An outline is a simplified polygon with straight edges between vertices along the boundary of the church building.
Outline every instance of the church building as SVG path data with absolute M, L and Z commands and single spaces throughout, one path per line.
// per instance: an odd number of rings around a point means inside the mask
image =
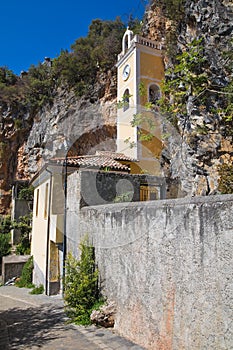
M 33 283 L 44 286 L 46 294 L 50 295 L 62 292 L 62 280 L 64 276 L 66 253 L 73 250 L 73 246 L 78 247 L 77 232 L 79 225 L 78 218 L 83 206 L 89 206 L 122 202 L 144 201 L 166 198 L 166 188 L 164 178 L 160 176 L 159 158 L 162 148 L 160 124 L 157 101 L 160 96 L 160 84 L 164 73 L 161 46 L 157 43 L 134 34 L 127 28 L 122 41 L 122 51 L 119 55 L 117 64 L 118 76 L 118 88 L 117 93 L 118 101 L 123 100 L 117 114 L 117 152 L 101 150 L 101 144 L 95 155 L 87 155 L 70 157 L 69 154 L 61 158 L 51 159 L 34 177 L 31 182 L 34 188 L 34 198 L 33 219 L 31 253 L 34 259 Z M 133 123 L 135 118 L 139 118 L 141 123 Z
M 140 161 L 131 165 L 131 173 L 148 173 L 154 175 L 160 175 L 160 168 L 158 160 L 162 149 L 161 134 L 160 126 L 161 124 L 157 106 L 157 101 L 161 96 L 160 85 L 164 75 L 164 70 L 162 54 L 162 44 L 142 37 L 134 34 L 128 27 L 122 39 L 122 52 L 118 55 L 117 70 L 118 81 L 117 94 L 118 105 L 117 128 L 117 151 Z

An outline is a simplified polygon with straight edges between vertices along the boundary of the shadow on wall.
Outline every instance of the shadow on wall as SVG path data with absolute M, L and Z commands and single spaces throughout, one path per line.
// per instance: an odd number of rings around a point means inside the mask
M 94 154 L 96 150 L 102 150 L 106 149 L 108 152 L 109 150 L 116 151 L 116 126 L 108 125 L 103 125 L 102 127 L 98 127 L 87 132 L 81 135 L 72 145 L 68 153 L 69 156 L 73 156 L 90 154 Z

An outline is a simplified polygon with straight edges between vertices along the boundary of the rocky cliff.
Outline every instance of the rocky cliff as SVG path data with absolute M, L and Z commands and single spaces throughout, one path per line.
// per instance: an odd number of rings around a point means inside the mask
M 205 0 L 187 1 L 160 0 L 152 2 L 150 8 L 145 12 L 143 35 L 155 40 L 165 41 L 167 49 L 164 53 L 164 61 L 166 72 L 166 80 L 179 79 L 179 74 L 174 69 L 177 63 L 175 57 L 185 52 L 194 39 L 201 39 L 202 51 L 205 62 L 201 69 L 207 73 L 207 88 L 201 103 L 190 87 L 186 88 L 184 101 L 185 113 L 178 111 L 175 117 L 175 125 L 169 117 L 164 116 L 163 134 L 167 136 L 163 138 L 164 148 L 161 159 L 161 167 L 170 189 L 171 196 L 204 195 L 213 194 L 218 192 L 219 166 L 226 163 L 231 164 L 233 157 L 232 132 L 232 120 L 228 122 L 222 116 L 224 89 L 232 78 L 232 71 L 226 67 L 227 58 L 223 57 L 223 52 L 232 50 L 231 42 L 233 23 L 232 2 L 228 0 Z M 116 70 L 101 75 L 89 98 L 78 97 L 70 90 L 60 87 L 55 91 L 53 101 L 32 115 L 26 108 L 21 108 L 13 103 L 0 103 L 0 212 L 3 213 L 10 209 L 10 189 L 15 179 L 30 179 L 40 167 L 46 159 L 55 156 L 64 156 L 66 152 L 82 154 L 94 153 L 96 149 L 109 150 L 115 150 L 116 128 Z M 174 11 L 167 8 L 172 4 L 178 4 Z M 172 92 L 168 101 L 172 101 Z M 191 73 L 198 75 L 198 71 Z
M 14 180 L 29 179 L 38 171 L 47 159 L 58 156 L 64 157 L 66 153 L 79 155 L 86 154 L 93 154 L 97 150 L 116 150 L 116 72 L 113 70 L 101 75 L 98 82 L 92 92 L 92 96 L 80 98 L 76 96 L 74 92 L 64 88 L 58 88 L 55 94 L 52 104 L 49 104 L 40 109 L 35 115 L 31 115 L 26 109 L 18 110 L 12 105 L 3 104 L 1 107 L 1 120 L 0 141 L 1 145 L 0 160 L 0 186 L 1 190 L 0 205 L 0 212 L 5 213 L 9 210 L 11 197 L 10 190 Z M 19 126 L 16 123 L 20 120 Z
M 171 87 L 175 87 L 168 95 L 165 103 L 174 107 L 176 100 L 183 105 L 182 109 L 177 102 L 177 111 L 171 123 L 166 123 L 165 131 L 168 136 L 164 141 L 164 149 L 161 161 L 164 172 L 169 179 L 176 184 L 177 195 L 202 195 L 213 194 L 218 191 L 219 177 L 219 170 L 223 164 L 232 165 L 233 155 L 233 146 L 232 141 L 233 135 L 232 112 L 230 117 L 226 117 L 223 110 L 226 106 L 226 97 L 230 100 L 230 94 L 225 90 L 232 78 L 232 44 L 233 22 L 233 3 L 229 0 L 168 1 L 159 0 L 153 2 L 147 13 L 143 32 L 152 39 L 159 40 L 163 38 L 166 42 L 167 49 L 164 55 L 166 82 Z M 191 46 L 195 42 L 199 42 L 199 60 L 195 65 L 190 61 L 198 58 L 198 53 Z M 203 88 L 196 89 L 195 82 L 202 77 Z M 167 7 L 172 4 L 176 4 L 173 9 Z M 168 112 L 167 119 L 172 120 Z M 185 62 L 187 63 L 186 67 L 181 65 Z M 179 60 L 174 58 L 179 55 Z M 189 79 L 188 74 L 194 79 Z M 178 87 L 181 91 L 177 92 Z

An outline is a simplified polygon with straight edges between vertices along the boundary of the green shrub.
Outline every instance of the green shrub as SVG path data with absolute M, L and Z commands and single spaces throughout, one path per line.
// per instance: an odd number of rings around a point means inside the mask
M 23 128 L 23 124 L 22 120 L 18 119 L 15 119 L 14 122 L 14 128 L 17 129 L 22 129 Z
M 41 283 L 41 285 L 35 287 L 28 293 L 34 295 L 40 294 L 43 294 L 44 292 L 44 287 Z
M 16 286 L 20 287 L 21 289 L 22 287 L 29 288 L 33 288 L 34 286 L 32 283 L 32 274 L 34 265 L 33 262 L 33 257 L 31 256 L 25 264 L 22 270 L 22 273 L 20 279 L 16 282 Z
M 12 226 L 11 219 L 9 215 L 5 215 L 7 216 L 0 216 L 0 262 L 2 259 L 2 257 L 10 254 L 11 248 L 10 240 L 11 236 L 10 232 L 12 228 Z
M 219 191 L 223 194 L 233 194 L 233 165 L 231 164 L 222 164 L 218 169 L 220 177 L 219 180 L 218 187 Z
M 8 233 L 0 233 L 0 262 L 2 258 L 2 257 L 10 254 L 11 249 L 10 240 L 10 233 L 6 234 Z
M 12 224 L 10 215 L 6 215 L 4 216 L 0 216 L 0 233 L 2 234 L 6 234 L 10 233 L 10 232 L 12 228 Z
M 16 254 L 19 255 L 29 255 L 31 251 L 30 242 L 29 238 L 27 237 L 29 236 L 24 235 L 20 238 L 20 242 L 16 247 Z
M 13 226 L 14 228 L 19 230 L 20 232 L 20 242 L 16 247 L 16 253 L 20 255 L 29 255 L 30 253 L 30 242 L 31 222 L 31 214 L 27 215 L 19 217 L 19 219 L 13 223 Z
M 78 260 L 69 252 L 66 264 L 66 272 L 64 284 L 65 289 L 64 298 L 66 305 L 66 310 L 68 315 L 72 321 L 78 324 L 86 325 L 90 324 L 90 315 L 96 302 L 101 299 L 98 286 L 98 271 L 95 265 L 95 258 L 94 247 L 88 244 L 88 238 L 84 238 L 80 245 L 80 249 L 81 253 L 80 260 Z
M 33 199 L 34 190 L 33 186 L 28 186 L 30 187 L 25 187 L 20 190 L 18 194 L 18 199 L 23 200 L 32 201 Z

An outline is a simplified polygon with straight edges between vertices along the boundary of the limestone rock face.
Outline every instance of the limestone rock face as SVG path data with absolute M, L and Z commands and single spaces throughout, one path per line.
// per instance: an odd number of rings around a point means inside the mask
M 101 306 L 99 310 L 93 310 L 93 311 L 90 317 L 91 318 L 91 322 L 97 325 L 99 325 L 106 328 L 112 327 L 114 326 L 116 310 L 116 304 L 113 302 L 108 302 L 108 303 L 102 306 Z
M 109 101 L 104 101 L 100 100 L 93 103 L 89 100 L 77 99 L 74 94 L 66 91 L 59 91 L 51 108 L 45 108 L 34 122 L 25 147 L 25 152 L 28 156 L 28 170 L 31 174 L 35 173 L 40 165 L 40 161 L 43 162 L 47 159 L 57 156 L 63 156 L 68 152 L 72 152 L 76 155 L 89 154 L 95 152 L 95 148 L 115 150 L 116 128 L 116 111 L 115 100 Z
M 233 158 L 233 150 L 232 135 L 233 125 L 225 123 L 220 112 L 222 105 L 223 95 L 209 91 L 208 98 L 201 106 L 193 96 L 191 89 L 187 94 L 186 115 L 177 114 L 177 125 L 168 125 L 164 119 L 164 132 L 167 136 L 164 140 L 164 149 L 162 153 L 161 165 L 170 186 L 170 196 L 189 196 L 215 194 L 218 190 L 218 168 L 220 164 L 225 163 L 232 164 Z M 227 85 L 231 77 L 227 68 L 230 62 L 223 56 L 223 52 L 227 50 L 232 51 L 233 17 L 233 4 L 231 0 L 200 0 L 194 1 L 186 0 L 182 18 L 176 25 L 176 41 L 175 50 L 177 54 L 181 54 L 193 40 L 202 38 L 204 57 L 208 63 L 205 70 L 208 75 L 210 90 L 219 90 Z M 144 30 L 145 34 L 156 41 L 164 37 L 168 38 L 173 24 L 170 16 L 166 16 L 166 12 L 162 11 L 158 1 L 154 1 L 147 12 Z M 173 67 L 175 52 L 172 57 L 167 50 L 164 54 L 164 62 L 166 79 L 171 79 L 166 72 L 166 68 Z
M 116 151 L 116 117 L 117 113 L 116 100 L 116 76 L 115 71 L 111 71 L 106 75 L 100 74 L 98 82 L 91 92 L 88 97 L 79 98 L 72 92 L 63 87 L 57 90 L 52 105 L 44 106 L 36 115 L 32 116 L 25 110 L 15 110 L 13 106 L 1 105 L 0 114 L 0 186 L 1 193 L 0 200 L 0 212 L 5 213 L 9 211 L 11 198 L 10 191 L 12 185 L 15 179 L 30 179 L 39 170 L 46 160 L 52 157 L 64 157 L 68 153 L 73 155 L 92 154 L 97 150 L 105 150 Z M 21 120 L 20 128 L 16 127 L 16 120 Z
M 106 74 L 99 74 L 98 81 L 88 97 L 78 98 L 73 92 L 63 88 L 56 89 L 53 104 L 44 106 L 36 115 L 31 115 L 25 108 L 0 102 L 0 214 L 9 211 L 10 203 L 10 189 L 15 179 L 30 179 L 40 168 L 47 159 L 57 156 L 64 156 L 68 152 L 73 155 L 92 154 L 97 150 L 116 150 L 116 71 L 110 71 Z M 191 93 L 187 96 L 186 115 L 177 114 L 177 126 L 170 125 L 164 120 L 162 127 L 164 148 L 161 157 L 161 167 L 168 184 L 168 197 L 204 195 L 213 194 L 218 191 L 218 166 L 223 163 L 232 163 L 233 159 L 232 131 L 224 124 L 221 114 L 217 112 L 221 106 L 221 96 L 215 93 L 205 106 L 198 106 Z M 230 49 L 233 27 L 233 4 L 231 0 L 186 0 L 184 14 L 176 28 L 176 50 L 178 54 L 186 50 L 187 44 L 196 38 L 203 37 L 204 54 L 208 62 L 208 76 L 212 87 L 224 87 L 231 78 L 226 68 L 227 63 L 223 58 L 222 53 L 226 48 Z M 160 41 L 165 40 L 174 27 L 172 19 L 168 17 L 161 6 L 162 1 L 153 1 L 145 16 L 144 35 L 151 39 Z M 164 63 L 165 69 L 172 66 L 175 59 L 164 52 Z
M 22 146 L 27 138 L 32 124 L 32 119 L 28 112 L 24 108 L 20 109 L 16 106 L 12 105 L 8 105 L 5 103 L 1 103 L 0 106 L 0 213 L 5 213 L 9 209 L 11 197 L 10 196 L 9 191 L 14 180 L 18 161 L 17 155 L 19 150 Z M 25 178 L 24 171 L 19 172 L 19 178 Z

